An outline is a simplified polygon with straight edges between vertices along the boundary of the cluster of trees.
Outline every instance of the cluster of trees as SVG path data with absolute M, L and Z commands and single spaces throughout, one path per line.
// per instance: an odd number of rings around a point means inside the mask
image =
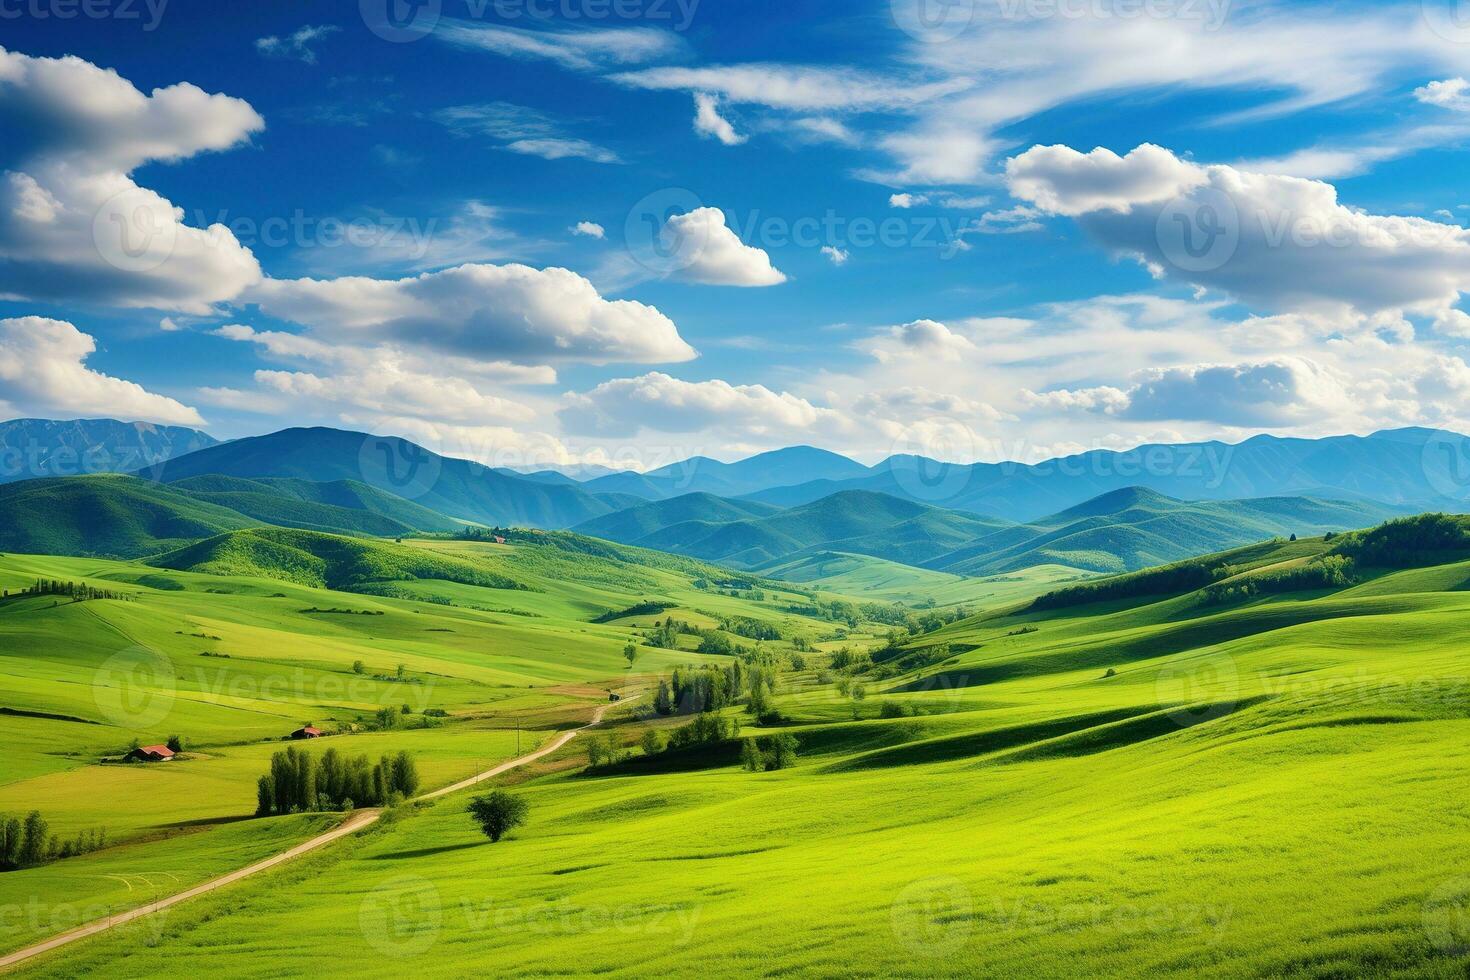
M 673 751 L 701 746 L 711 745 L 732 740 L 740 736 L 740 721 L 736 718 L 710 713 L 702 713 L 687 724 L 674 729 L 670 732 L 667 743 L 667 749 Z
M 1433 513 L 1393 520 L 1372 529 L 1344 535 L 1333 550 L 1337 554 L 1356 559 L 1361 565 L 1382 567 L 1408 567 L 1446 562 L 1445 553 L 1470 551 L 1470 523 L 1465 518 Z
M 652 646 L 667 649 L 676 649 L 679 635 L 689 635 L 704 636 L 703 631 L 683 621 L 676 620 L 672 617 L 668 617 L 663 621 L 657 624 L 646 636 L 645 642 Z
M 646 600 L 620 610 L 611 610 L 592 621 L 598 623 L 605 623 L 612 622 L 618 619 L 637 616 L 658 615 L 675 605 L 671 602 L 656 600 Z
M 415 761 L 407 752 L 400 751 L 395 757 L 384 756 L 374 765 L 365 754 L 348 758 L 330 747 L 318 758 L 294 746 L 272 755 L 270 772 L 259 779 L 256 816 L 316 811 L 345 810 L 360 805 L 391 804 L 415 795 L 420 783 Z
M 754 640 L 773 641 L 782 639 L 784 634 L 773 624 L 746 617 L 727 617 L 721 620 L 720 630 Z
M 799 744 L 795 736 L 788 733 L 781 733 L 769 737 L 745 739 L 742 746 L 741 763 L 746 770 L 754 772 L 781 770 L 795 765 Z
M 50 832 L 48 823 L 39 811 L 33 810 L 23 820 L 15 816 L 0 815 L 0 870 L 12 870 L 39 865 L 54 860 L 92 852 L 106 846 L 107 836 L 104 828 L 79 832 L 75 837 L 64 840 Z
M 1202 604 L 1211 605 L 1251 598 L 1255 596 L 1316 589 L 1345 587 L 1356 581 L 1354 560 L 1341 555 L 1327 555 L 1295 567 L 1255 574 L 1232 581 L 1220 582 L 1207 587 L 1201 593 L 1200 600 Z
M 589 765 L 595 768 L 610 765 L 614 765 L 625 760 L 630 754 L 613 734 L 605 733 L 588 737 L 588 757 Z
M 132 599 L 129 595 L 97 587 L 84 582 L 79 582 L 43 579 L 38 578 L 33 585 L 12 594 L 20 597 L 33 596 L 58 596 L 70 598 L 75 601 L 94 599 L 110 599 L 123 600 Z M 8 590 L 3 590 L 3 597 L 11 597 L 12 593 Z
M 775 669 L 753 658 L 737 659 L 723 666 L 676 667 L 670 680 L 661 679 L 654 698 L 654 709 L 659 715 L 690 714 L 717 711 L 734 704 L 758 691 L 763 704 L 767 703 L 775 688 Z

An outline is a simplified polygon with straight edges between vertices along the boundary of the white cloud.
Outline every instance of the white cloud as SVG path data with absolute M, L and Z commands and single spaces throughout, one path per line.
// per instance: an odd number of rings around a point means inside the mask
M 584 220 L 578 222 L 570 231 L 575 235 L 601 239 L 605 239 L 605 230 L 603 226 L 597 223 L 590 221 Z
M 568 133 L 562 123 L 534 109 L 506 102 L 491 102 L 447 107 L 433 112 L 431 117 L 459 137 L 486 136 L 499 141 L 504 150 L 551 160 L 579 158 L 601 163 L 618 163 L 622 161 L 614 151 Z
M 956 394 L 936 391 L 923 387 L 910 386 L 875 390 L 865 393 L 854 403 L 854 409 L 861 414 L 903 422 L 908 424 L 927 418 L 939 416 L 989 423 L 1007 420 L 1014 420 L 1015 416 L 1000 411 L 990 404 Z
M 254 256 L 220 223 L 204 229 L 184 225 L 182 210 L 127 175 L 146 162 L 181 160 L 201 152 L 232 147 L 264 127 L 263 119 L 243 100 L 208 94 L 187 82 L 156 89 L 147 96 L 116 74 L 76 58 L 35 58 L 0 49 L 0 128 L 7 136 L 0 153 L 0 285 L 0 293 L 22 298 L 90 302 L 204 313 L 215 303 L 232 298 L 262 275 Z
M 471 264 L 394 281 L 351 276 L 334 279 L 265 280 L 248 298 L 268 314 L 306 325 L 328 342 L 395 345 L 465 357 L 528 363 L 556 361 L 667 363 L 692 359 L 696 352 L 680 337 L 674 323 L 655 308 L 632 300 L 605 300 L 588 280 L 564 268 L 535 269 L 522 265 Z
M 849 260 L 850 254 L 848 251 L 836 246 L 822 246 L 820 250 L 821 254 L 827 257 L 834 266 L 842 266 Z
M 480 50 L 507 57 L 526 60 L 539 59 L 549 60 L 567 69 L 589 71 L 617 65 L 637 64 L 677 55 L 683 51 L 683 44 L 676 34 L 651 28 L 530 30 L 481 22 L 441 20 L 434 32 L 434 37 L 457 47 Z
M 1139 258 L 1157 275 L 1223 291 L 1271 310 L 1388 312 L 1406 310 L 1430 313 L 1450 307 L 1470 282 L 1470 230 L 1415 217 L 1373 215 L 1340 204 L 1334 187 L 1324 182 L 1244 172 L 1225 165 L 1203 166 L 1178 159 L 1165 150 L 1145 144 L 1122 158 L 1103 148 L 1084 154 L 1063 146 L 1035 147 L 1006 162 L 1007 179 L 1012 194 L 1051 213 L 1072 215 L 1092 237 L 1113 253 Z
M 600 163 L 617 163 L 622 162 L 617 154 L 610 150 L 579 138 L 544 138 L 516 140 L 506 145 L 503 149 L 520 154 L 537 156 L 547 160 L 557 160 L 569 158 L 578 158 Z
M 160 319 L 159 328 L 161 332 L 177 332 L 183 330 L 183 326 L 170 317 L 166 316 Z
M 893 327 L 857 345 L 879 361 L 886 363 L 897 360 L 917 357 L 928 360 L 956 361 L 976 352 L 975 344 L 968 338 L 953 331 L 945 324 L 929 319 L 920 319 L 902 325 Z
M 838 119 L 822 116 L 808 116 L 791 119 L 786 125 L 796 136 L 805 141 L 816 142 L 831 142 L 846 146 L 856 145 L 859 141 L 858 136 L 848 126 Z
M 929 203 L 928 195 L 903 192 L 891 194 L 889 198 L 889 205 L 894 208 L 901 209 L 909 209 L 913 207 Z
M 842 414 L 786 392 L 776 392 L 762 385 L 732 385 L 722 380 L 687 382 L 656 371 L 636 378 L 617 379 L 600 384 L 587 393 L 568 395 L 559 414 L 565 428 L 576 434 L 608 436 L 631 436 L 645 430 L 688 433 L 711 430 L 739 432 L 742 438 L 817 432 L 839 433 L 851 431 L 851 423 Z
M 168 397 L 150 392 L 133 382 L 107 375 L 88 368 L 85 362 L 96 351 L 95 339 L 68 322 L 41 317 L 30 316 L 0 320 L 0 405 L 8 415 L 26 414 L 53 417 L 100 416 L 194 426 L 205 424 L 196 410 Z
M 610 76 L 615 81 L 633 88 L 713 93 L 728 102 L 807 112 L 833 110 L 878 110 L 910 107 L 970 87 L 969 79 L 953 79 L 937 82 L 923 82 L 885 77 L 851 69 L 775 64 L 747 64 L 725 66 L 649 68 Z
M 323 38 L 341 30 L 336 25 L 308 25 L 301 28 L 284 38 L 275 35 L 258 38 L 254 43 L 257 50 L 262 56 L 298 60 L 308 64 L 317 64 L 317 55 L 312 45 Z
M 697 92 L 693 94 L 696 111 L 694 126 L 696 133 L 717 139 L 721 143 L 727 146 L 741 145 L 747 141 L 747 137 L 736 132 L 732 124 L 719 113 L 719 96 L 709 93 Z
M 669 217 L 661 234 L 670 246 L 676 268 L 671 274 L 674 278 L 705 284 L 751 287 L 776 285 L 786 281 L 786 276 L 773 266 L 767 253 L 759 248 L 744 244 L 726 224 L 723 212 L 717 208 L 704 207 Z
M 1461 76 L 1432 82 L 1413 91 L 1415 96 L 1420 102 L 1460 112 L 1470 111 L 1470 95 L 1466 92 L 1470 87 L 1470 82 Z

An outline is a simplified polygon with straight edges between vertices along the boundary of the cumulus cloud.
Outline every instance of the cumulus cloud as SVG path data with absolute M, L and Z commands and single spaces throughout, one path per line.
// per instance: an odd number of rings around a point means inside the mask
M 256 50 L 265 57 L 299 60 L 307 64 L 316 64 L 317 60 L 316 52 L 312 45 L 323 38 L 341 30 L 334 25 L 306 25 L 286 37 L 272 35 L 259 38 L 255 41 Z
M 928 203 L 930 198 L 926 195 L 905 192 L 891 194 L 888 201 L 891 207 L 899 209 L 907 209 Z
M 960 395 L 916 386 L 872 390 L 864 394 L 854 404 L 854 410 L 860 414 L 909 423 L 933 416 L 942 416 L 970 421 L 989 423 L 1016 419 L 1013 415 L 1000 411 L 990 404 Z
M 851 430 L 851 423 L 842 414 L 786 392 L 776 392 L 762 385 L 732 385 L 722 380 L 687 382 L 656 371 L 636 378 L 617 379 L 603 383 L 588 392 L 569 394 L 559 415 L 566 430 L 577 434 L 605 436 L 632 436 L 644 430 L 687 433 L 708 430 L 733 431 L 750 438 L 812 432 L 841 433 Z
M 1006 162 L 1006 176 L 1012 194 L 1050 213 L 1069 215 L 1110 252 L 1142 260 L 1155 275 L 1222 290 L 1245 301 L 1274 310 L 1378 312 L 1404 310 L 1432 313 L 1452 306 L 1470 281 L 1470 230 L 1420 218 L 1369 214 L 1340 204 L 1335 187 L 1322 181 L 1245 172 L 1223 165 L 1204 166 L 1181 160 L 1162 148 L 1144 145 L 1122 157 L 1102 148 L 1084 154 L 1065 146 L 1037 146 Z
M 850 253 L 846 250 L 836 246 L 821 246 L 820 253 L 828 258 L 832 265 L 839 266 L 846 264 L 850 257 Z
M 7 133 L 0 157 L 0 291 L 20 298 L 93 302 L 203 313 L 261 278 L 256 258 L 221 223 L 200 229 L 183 224 L 183 211 L 154 191 L 137 185 L 128 174 L 147 162 L 180 160 L 202 152 L 230 148 L 264 127 L 263 120 L 246 102 L 180 83 L 145 94 L 117 74 L 74 57 L 37 59 L 0 48 L 0 129 Z
M 584 220 L 579 222 L 570 230 L 574 235 L 601 239 L 605 238 L 605 230 L 603 226 L 597 223 L 590 221 Z
M 703 136 L 712 137 L 727 146 L 741 145 L 747 141 L 747 137 L 736 132 L 733 125 L 719 113 L 719 97 L 711 93 L 697 92 L 693 95 L 696 111 L 694 126 L 695 132 Z
M 1460 112 L 1470 111 L 1470 93 L 1466 93 L 1470 86 L 1470 82 L 1462 76 L 1443 80 L 1432 81 L 1414 91 L 1415 97 L 1421 102 Z
M 0 405 L 8 415 L 26 414 L 56 417 L 103 416 L 160 423 L 199 426 L 205 424 L 197 411 L 173 399 L 147 391 L 138 384 L 93 370 L 84 363 L 96 350 L 95 339 L 68 322 L 35 316 L 0 320 Z
M 307 326 L 327 341 L 361 344 L 387 343 L 459 356 L 525 363 L 556 361 L 668 363 L 689 360 L 697 354 L 680 336 L 674 323 L 652 306 L 629 300 L 605 300 L 587 279 L 561 268 L 536 269 L 522 265 L 469 264 L 392 281 L 353 276 L 334 279 L 266 280 L 248 296 L 267 314 Z
M 947 361 L 955 361 L 978 352 L 975 344 L 967 337 L 953 331 L 945 324 L 929 319 L 921 319 L 893 327 L 859 344 L 860 348 L 879 361 L 886 363 L 904 359 L 919 358 Z
M 705 284 L 751 287 L 776 285 L 786 281 L 785 275 L 775 268 L 765 250 L 744 244 L 726 224 L 723 212 L 719 208 L 701 207 L 689 212 L 670 216 L 660 234 L 666 247 L 665 254 L 671 254 L 672 278 Z

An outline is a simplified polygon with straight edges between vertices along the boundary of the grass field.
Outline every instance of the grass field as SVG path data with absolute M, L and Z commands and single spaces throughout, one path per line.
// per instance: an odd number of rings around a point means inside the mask
M 1195 590 L 1032 612 L 1022 600 L 911 641 L 905 657 L 945 643 L 946 660 L 885 677 L 869 672 L 862 701 L 842 696 L 811 669 L 784 674 L 778 706 L 801 747 L 795 768 L 752 775 L 726 750 L 640 756 L 607 770 L 555 767 L 538 778 L 513 780 L 532 807 L 530 824 L 492 846 L 463 814 L 464 794 L 417 809 L 351 843 L 170 912 L 165 929 L 103 936 L 36 964 L 31 974 L 291 975 L 638 974 L 950 975 L 1463 976 L 1470 965 L 1470 878 L 1463 869 L 1470 773 L 1470 666 L 1454 638 L 1470 633 L 1470 553 L 1446 551 L 1397 569 L 1362 567 L 1350 586 L 1207 604 Z M 1268 575 L 1334 547 L 1318 539 L 1259 549 L 1235 575 Z M 615 726 L 631 742 L 645 723 L 624 710 Z

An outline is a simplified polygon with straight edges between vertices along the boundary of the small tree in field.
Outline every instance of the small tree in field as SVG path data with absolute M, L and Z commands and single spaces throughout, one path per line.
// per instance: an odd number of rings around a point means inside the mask
M 525 800 L 502 790 L 496 790 L 489 794 L 473 798 L 468 807 L 468 811 L 492 842 L 499 842 L 504 835 L 512 829 L 525 823 L 530 808 Z
M 636 644 L 630 641 L 623 650 L 623 654 L 628 663 L 629 670 L 631 669 L 638 655 L 638 648 Z

